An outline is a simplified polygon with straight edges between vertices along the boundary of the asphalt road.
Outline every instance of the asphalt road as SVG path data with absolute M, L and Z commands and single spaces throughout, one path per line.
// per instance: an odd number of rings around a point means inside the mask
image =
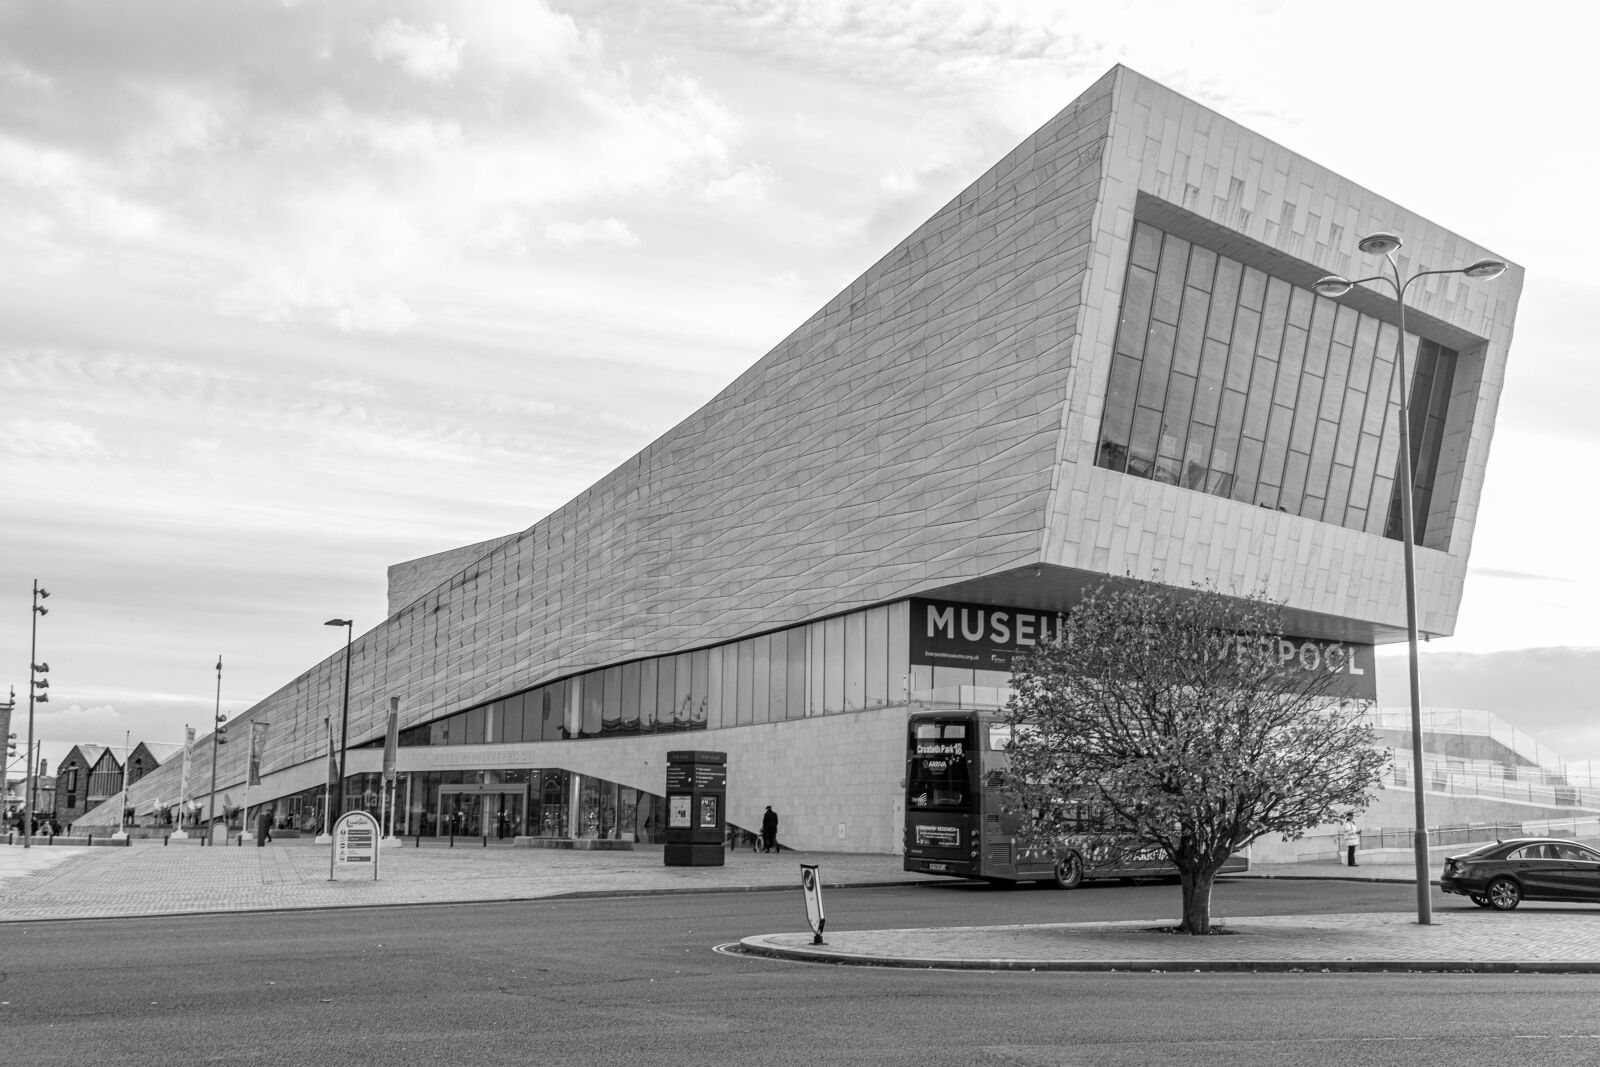
M 1590 1061 L 1599 1031 L 1600 977 L 1371 974 L 1027 974 L 823 966 L 723 955 L 714 948 L 750 934 L 805 928 L 799 891 L 698 894 L 454 906 L 20 924 L 0 928 L 0 1057 L 29 1066 L 188 1063 L 685 1065 L 694 1064 L 1078 1065 L 1189 1064 L 1575 1064 Z M 1096 886 L 1073 892 L 950 885 L 832 891 L 826 898 L 830 929 L 1144 918 L 1160 925 L 1175 916 L 1175 887 Z M 1409 885 L 1285 881 L 1230 883 L 1216 893 L 1218 915 L 1404 910 L 1415 904 Z

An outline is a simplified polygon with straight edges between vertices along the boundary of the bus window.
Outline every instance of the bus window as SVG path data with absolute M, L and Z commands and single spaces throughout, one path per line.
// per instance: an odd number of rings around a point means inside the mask
M 921 810 L 966 810 L 972 806 L 972 751 L 965 723 L 916 723 L 913 729 L 911 749 L 908 755 L 908 803 L 911 808 Z

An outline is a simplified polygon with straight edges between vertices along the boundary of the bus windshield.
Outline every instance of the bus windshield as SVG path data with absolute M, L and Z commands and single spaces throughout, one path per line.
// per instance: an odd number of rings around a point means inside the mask
M 976 737 L 968 720 L 951 722 L 923 721 L 912 723 L 908 759 L 908 804 L 912 809 L 949 811 L 972 809 L 972 768 Z

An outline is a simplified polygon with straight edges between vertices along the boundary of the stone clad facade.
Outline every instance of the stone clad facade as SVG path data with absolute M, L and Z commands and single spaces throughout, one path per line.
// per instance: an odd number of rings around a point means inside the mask
M 1103 576 L 1131 575 L 1181 586 L 1203 581 L 1283 600 L 1303 637 L 1370 644 L 1403 634 L 1401 544 L 1380 536 L 1098 466 L 1096 458 L 1135 224 L 1148 224 L 1299 288 L 1330 271 L 1360 277 L 1374 266 L 1353 257 L 1356 238 L 1377 228 L 1402 231 L 1412 268 L 1470 263 L 1483 250 L 1120 66 L 987 171 L 719 394 L 578 497 L 521 533 L 391 568 L 391 615 L 352 643 L 350 745 L 380 741 L 390 697 L 399 697 L 403 731 L 510 698 L 501 713 L 521 715 L 525 693 L 612 665 L 640 663 L 650 679 L 654 660 L 759 637 L 775 671 L 786 653 L 788 690 L 761 663 L 756 700 L 768 722 L 728 718 L 693 744 L 729 752 L 729 821 L 752 828 L 768 802 L 784 813 L 786 835 L 800 848 L 896 849 L 905 710 L 929 695 L 890 633 L 888 679 L 867 682 L 878 697 L 835 708 L 817 696 L 834 621 L 922 596 L 1057 611 Z M 1521 279 L 1517 267 L 1489 286 L 1438 277 L 1412 290 L 1410 329 L 1459 353 L 1419 570 L 1423 630 L 1444 635 L 1454 626 Z M 665 752 L 684 743 L 670 732 L 591 738 L 574 727 L 573 737 L 401 749 L 401 772 L 550 766 L 659 794 Z M 272 722 L 257 800 L 312 790 L 322 781 L 326 715 L 338 715 L 346 666 L 342 649 L 244 714 Z M 242 742 L 223 748 L 217 789 L 239 790 L 247 750 Z M 175 767 L 164 764 L 133 789 L 176 792 Z M 1372 317 L 1392 316 L 1392 301 L 1352 294 L 1351 301 Z M 353 748 L 350 773 L 376 771 L 378 750 Z M 208 781 L 210 745 L 201 740 L 194 780 Z M 729 687 L 753 684 L 730 665 Z

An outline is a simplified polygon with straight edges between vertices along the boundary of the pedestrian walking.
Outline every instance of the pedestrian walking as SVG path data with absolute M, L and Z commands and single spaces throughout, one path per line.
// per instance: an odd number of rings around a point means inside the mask
M 1343 840 L 1346 850 L 1347 865 L 1352 868 L 1357 866 L 1357 850 L 1360 843 L 1360 831 L 1352 820 L 1347 819 L 1343 824 Z
M 761 830 L 763 846 L 763 852 L 778 852 L 777 837 L 779 822 L 779 817 L 772 807 L 768 805 L 763 816 Z

